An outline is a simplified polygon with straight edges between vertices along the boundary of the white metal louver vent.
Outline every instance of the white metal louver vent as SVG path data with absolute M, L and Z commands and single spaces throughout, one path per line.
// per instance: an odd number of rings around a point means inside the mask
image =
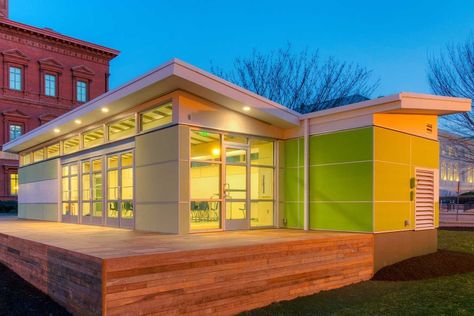
M 416 182 L 415 205 L 415 229 L 419 230 L 426 229 L 430 229 L 434 228 L 435 222 L 435 170 L 419 169 L 415 169 Z

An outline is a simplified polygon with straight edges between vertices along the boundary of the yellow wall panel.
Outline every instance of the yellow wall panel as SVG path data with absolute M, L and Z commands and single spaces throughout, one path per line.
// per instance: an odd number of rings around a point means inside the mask
M 379 113 L 374 115 L 374 125 L 383 127 L 399 131 L 410 134 L 432 139 L 437 140 L 437 115 L 402 114 L 385 114 Z
M 374 158 L 375 160 L 395 162 L 409 164 L 410 162 L 410 135 L 390 130 L 384 128 L 374 127 Z
M 438 169 L 439 153 L 439 145 L 437 141 L 381 127 L 374 127 L 374 219 L 376 232 L 414 229 L 415 225 L 414 208 L 414 202 L 410 200 L 410 192 L 414 193 L 414 189 L 410 188 L 410 179 L 414 177 L 416 168 Z M 435 227 L 439 222 L 439 205 L 435 202 Z M 435 180 L 435 193 L 439 189 Z M 405 227 L 405 221 L 408 221 L 409 225 Z M 407 122 L 412 122 L 407 118 Z
M 439 143 L 436 141 L 425 139 L 418 137 L 412 137 L 412 144 L 411 142 L 412 150 L 412 164 L 417 167 L 439 169 Z
M 412 221 L 410 202 L 393 202 L 389 203 L 383 202 L 375 202 L 374 204 L 375 232 L 403 230 L 413 228 L 413 219 Z M 405 227 L 405 220 L 409 225 Z
M 409 165 L 404 165 L 400 164 L 375 161 L 375 167 L 374 178 L 375 182 L 374 189 L 375 197 L 375 201 L 403 201 L 408 202 L 410 199 L 410 184 L 411 170 Z

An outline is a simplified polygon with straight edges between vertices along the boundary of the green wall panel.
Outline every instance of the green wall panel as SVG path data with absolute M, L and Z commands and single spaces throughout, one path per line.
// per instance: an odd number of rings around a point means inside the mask
M 58 179 L 58 171 L 59 159 L 53 159 L 46 161 L 37 163 L 27 166 L 19 168 L 19 183 L 21 184 L 41 181 L 45 180 Z
M 291 202 L 295 202 L 297 201 L 302 202 L 304 197 L 304 168 L 286 168 L 284 177 L 285 181 L 285 201 Z
M 286 202 L 284 207 L 285 209 L 285 217 L 287 221 L 286 227 L 291 228 L 303 228 L 304 222 L 303 203 L 297 202 Z
M 359 161 L 372 160 L 373 156 L 373 130 L 370 126 L 369 128 L 364 128 L 338 132 L 328 134 L 316 135 L 311 136 L 310 141 L 310 165 L 337 163 L 355 161 Z
M 285 161 L 285 167 L 289 168 L 290 167 L 304 167 L 304 141 L 302 137 L 297 139 L 292 139 L 285 141 L 284 147 L 285 155 L 284 159 Z
M 373 162 L 362 162 L 360 163 L 354 163 L 314 166 L 310 167 L 310 201 L 372 201 L 373 195 Z
M 355 231 L 368 232 L 372 231 L 372 202 L 367 203 L 310 203 L 310 228 L 313 229 L 335 230 L 342 231 Z

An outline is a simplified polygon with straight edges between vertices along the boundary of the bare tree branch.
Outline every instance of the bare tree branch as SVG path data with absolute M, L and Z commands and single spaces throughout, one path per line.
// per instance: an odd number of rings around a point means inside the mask
M 308 48 L 296 53 L 289 44 L 285 47 L 265 54 L 254 49 L 250 57 L 235 58 L 232 70 L 226 71 L 216 67 L 211 67 L 212 72 L 236 84 L 276 102 L 286 106 L 291 109 L 304 113 L 325 109 L 340 105 L 342 100 L 353 95 L 360 95 L 369 97 L 378 86 L 379 80 L 371 81 L 372 71 L 355 64 L 338 61 L 332 57 L 322 62 L 318 51 L 310 52 Z
M 470 36 L 464 43 L 447 45 L 445 52 L 435 55 L 429 56 L 428 80 L 432 90 L 436 94 L 448 96 L 469 98 L 474 100 L 474 37 Z M 473 144 L 474 136 L 474 115 L 472 111 L 471 112 L 447 116 L 443 120 L 444 124 L 457 136 L 448 140 L 460 148 L 464 155 L 461 159 L 470 162 L 474 162 L 474 148 Z

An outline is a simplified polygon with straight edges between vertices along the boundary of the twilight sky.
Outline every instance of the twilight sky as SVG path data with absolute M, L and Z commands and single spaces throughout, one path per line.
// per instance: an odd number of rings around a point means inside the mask
M 209 71 L 211 62 L 225 69 L 232 66 L 233 57 L 249 55 L 253 48 L 264 51 L 276 49 L 290 42 L 297 48 L 319 49 L 322 56 L 334 56 L 339 59 L 358 63 L 374 71 L 374 77 L 381 80 L 380 87 L 372 97 L 405 91 L 430 93 L 426 77 L 427 55 L 438 52 L 448 44 L 463 41 L 474 32 L 474 1 L 407 0 L 395 1 L 361 1 L 243 0 L 236 1 L 198 0 L 167 1 L 161 0 L 85 0 L 79 1 L 57 0 L 10 0 L 10 19 L 40 27 L 49 27 L 61 33 L 120 50 L 122 54 L 111 63 L 111 89 L 175 57 Z

